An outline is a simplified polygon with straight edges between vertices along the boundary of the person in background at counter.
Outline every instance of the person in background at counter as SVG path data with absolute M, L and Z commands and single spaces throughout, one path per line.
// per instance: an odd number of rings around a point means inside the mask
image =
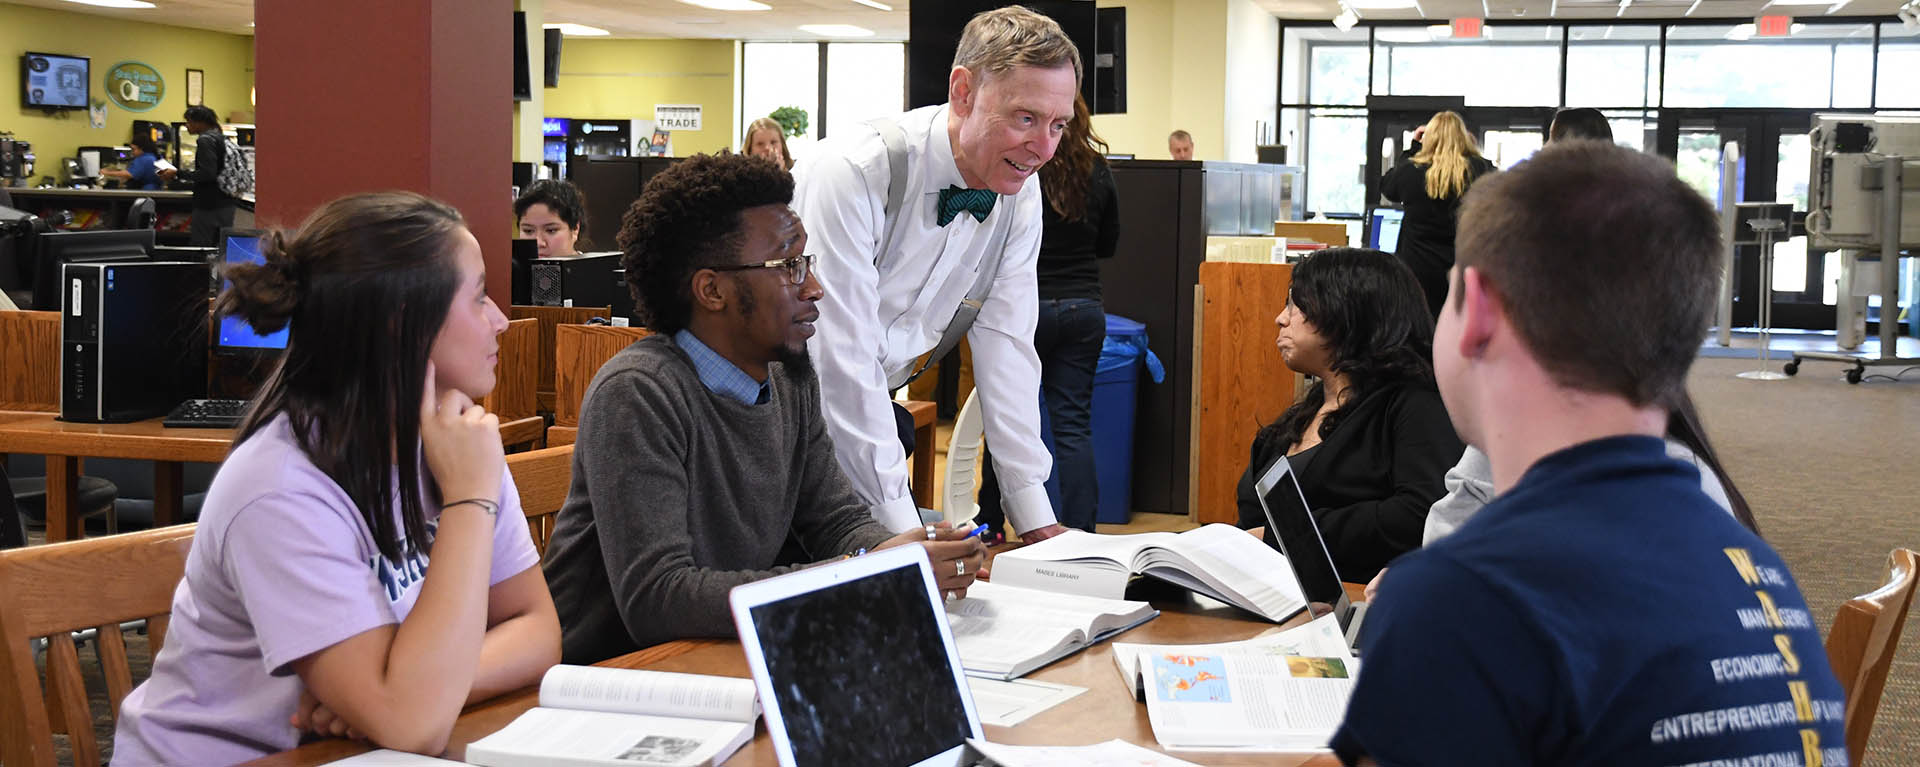
M 568 181 L 543 178 L 530 186 L 514 203 L 520 238 L 537 240 L 539 257 L 563 257 L 578 254 L 579 239 L 586 222 L 586 205 L 582 193 Z
M 232 227 L 236 210 L 236 201 L 219 187 L 219 177 L 226 160 L 227 140 L 212 109 L 202 104 L 186 108 L 183 117 L 188 131 L 196 136 L 195 167 L 184 180 L 192 189 L 192 208 L 190 229 L 191 245 L 197 247 L 213 247 L 218 245 L 220 230 Z M 160 178 L 171 181 L 176 177 L 177 169 L 159 171 Z
M 1181 161 L 1193 161 L 1194 144 L 1191 134 L 1184 130 L 1175 130 L 1169 135 L 1168 142 L 1169 152 L 1171 159 Z
M 161 172 L 155 167 L 158 160 L 158 148 L 149 137 L 141 136 L 131 140 L 130 144 L 135 153 L 129 162 L 126 170 L 103 169 L 100 174 L 105 178 L 114 178 L 123 180 L 127 189 L 140 190 L 157 190 L 161 188 L 162 181 Z
M 749 125 L 746 136 L 746 154 L 766 158 L 780 164 L 783 169 L 791 170 L 794 164 L 781 126 L 769 117 L 763 117 L 755 120 Z
M 889 395 L 928 369 L 918 358 L 967 338 L 973 355 L 986 439 L 991 442 L 1013 532 L 1030 543 L 1061 533 L 1044 486 L 1053 464 L 1039 431 L 1040 362 L 1032 343 L 1038 312 L 1036 264 L 1042 233 L 1043 204 L 1036 171 L 1052 158 L 1074 112 L 1073 101 L 1081 79 L 1079 51 L 1055 21 L 1025 8 L 1011 6 L 976 14 L 964 28 L 949 74 L 949 100 L 836 134 L 815 146 L 796 172 L 795 204 L 820 257 L 819 333 L 809 341 L 818 363 L 828 425 L 841 467 L 878 519 L 895 532 L 919 528 L 922 518 L 910 493 L 906 455 L 914 447 L 911 417 Z

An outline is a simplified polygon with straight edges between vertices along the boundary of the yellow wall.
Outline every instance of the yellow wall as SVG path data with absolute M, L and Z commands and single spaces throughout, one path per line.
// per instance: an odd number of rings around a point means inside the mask
M 204 101 L 225 119 L 232 113 L 252 114 L 249 92 L 253 84 L 252 37 L 0 3 L 0 129 L 32 143 L 37 160 L 36 176 L 58 174 L 59 158 L 73 156 L 78 146 L 123 145 L 130 139 L 133 119 L 178 122 L 185 108 L 185 69 L 192 68 L 205 71 Z M 92 98 L 108 104 L 105 129 L 92 129 L 85 110 L 63 110 L 52 114 L 20 106 L 20 55 L 28 50 L 89 57 Z M 163 77 L 165 88 L 160 104 L 145 113 L 130 112 L 107 100 L 103 84 L 106 71 L 119 62 L 132 60 L 149 65 Z
M 1227 35 L 1227 0 L 1099 0 L 1098 6 L 1127 8 L 1127 113 L 1095 116 L 1095 131 L 1108 142 L 1114 153 L 1131 153 L 1142 159 L 1168 159 L 1166 136 L 1175 129 L 1185 129 L 1195 137 L 1195 160 L 1226 160 L 1224 127 Z
M 675 155 L 684 156 L 730 148 L 734 122 L 734 42 L 725 40 L 596 40 L 568 37 L 561 48 L 559 87 L 544 91 L 545 116 L 593 119 L 653 119 L 655 104 L 697 104 L 703 107 L 701 131 L 674 131 L 672 144 Z

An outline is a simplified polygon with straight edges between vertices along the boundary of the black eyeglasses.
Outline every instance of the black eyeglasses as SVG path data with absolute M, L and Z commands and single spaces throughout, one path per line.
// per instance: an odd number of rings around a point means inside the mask
M 815 260 L 816 255 L 808 254 L 800 256 L 754 263 L 724 266 L 708 267 L 714 271 L 734 271 L 767 268 L 786 268 L 789 283 L 796 286 L 804 284 Z

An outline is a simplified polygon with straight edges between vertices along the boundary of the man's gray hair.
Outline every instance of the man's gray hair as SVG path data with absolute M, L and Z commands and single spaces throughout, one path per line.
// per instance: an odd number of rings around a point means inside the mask
M 1004 74 L 1018 67 L 1054 68 L 1071 63 L 1076 76 L 1076 88 L 1082 79 L 1081 58 L 1077 47 L 1053 19 L 1022 6 L 1010 6 L 976 14 L 965 26 L 952 65 L 965 68 L 976 75 L 976 85 L 987 78 Z

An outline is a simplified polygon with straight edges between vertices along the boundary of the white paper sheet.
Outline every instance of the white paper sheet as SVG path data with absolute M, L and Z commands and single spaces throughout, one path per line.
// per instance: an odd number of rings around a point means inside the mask
M 968 676 L 968 683 L 974 699 L 976 711 L 982 724 L 1011 727 L 1020 724 L 1033 716 L 1086 692 L 1087 688 L 1025 679 L 1002 681 Z

